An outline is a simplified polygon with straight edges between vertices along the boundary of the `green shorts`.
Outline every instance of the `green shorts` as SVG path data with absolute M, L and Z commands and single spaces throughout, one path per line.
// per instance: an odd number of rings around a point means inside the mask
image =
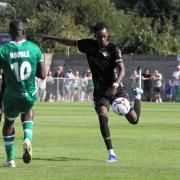
M 36 95 L 32 96 L 30 96 L 27 94 L 23 93 L 19 93 L 9 92 L 5 91 L 3 99 L 4 113 L 5 117 L 10 118 L 16 118 L 18 115 L 22 113 L 29 112 L 34 104 L 34 103 L 36 100 Z

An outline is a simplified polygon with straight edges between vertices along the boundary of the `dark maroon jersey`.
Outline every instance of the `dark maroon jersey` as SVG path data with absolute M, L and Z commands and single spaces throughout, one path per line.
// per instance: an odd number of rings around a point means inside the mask
M 95 91 L 101 89 L 106 89 L 111 86 L 116 79 L 115 73 L 115 69 L 118 61 L 122 61 L 120 48 L 117 45 L 110 43 L 105 47 L 104 48 L 100 48 L 97 43 L 96 40 L 90 39 L 83 39 L 77 41 L 77 44 L 79 51 L 86 54 L 89 66 L 92 73 L 93 83 L 94 83 Z

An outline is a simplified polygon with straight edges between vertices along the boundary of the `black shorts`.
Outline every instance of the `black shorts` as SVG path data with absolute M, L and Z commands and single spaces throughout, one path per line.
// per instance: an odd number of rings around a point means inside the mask
M 120 87 L 117 89 L 117 93 L 115 97 L 114 98 L 108 97 L 103 94 L 106 92 L 98 90 L 97 92 L 94 92 L 94 99 L 95 109 L 97 109 L 99 107 L 103 106 L 107 107 L 108 110 L 109 108 L 109 107 L 116 98 L 123 97 L 127 99 L 128 99 L 129 103 L 130 101 L 129 94 L 127 92 L 124 87 Z
M 155 92 L 159 93 L 161 90 L 161 88 L 159 87 L 154 87 L 153 90 L 153 92 Z

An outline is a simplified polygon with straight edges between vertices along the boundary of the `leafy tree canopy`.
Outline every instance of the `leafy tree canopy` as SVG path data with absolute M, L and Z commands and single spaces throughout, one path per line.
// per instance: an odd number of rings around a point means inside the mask
M 43 42 L 39 35 L 40 34 L 50 34 L 59 36 L 63 36 L 75 39 L 93 37 L 89 32 L 89 26 L 98 21 L 103 21 L 108 25 L 111 37 L 111 40 L 119 45 L 124 53 L 153 54 L 151 53 L 160 54 L 180 54 L 180 0 L 98 0 L 22 0 L 6 0 L 8 6 L 6 10 L 0 10 L 0 31 L 5 31 L 8 27 L 8 23 L 13 19 L 22 19 L 25 23 L 27 27 L 27 38 L 39 44 L 45 52 L 59 52 L 64 53 L 67 51 L 67 47 L 55 42 Z M 70 48 L 70 53 L 77 53 L 76 48 Z

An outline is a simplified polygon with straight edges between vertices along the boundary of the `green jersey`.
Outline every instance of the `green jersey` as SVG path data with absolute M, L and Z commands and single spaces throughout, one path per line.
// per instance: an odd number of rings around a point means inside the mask
M 1 47 L 0 52 L 0 63 L 2 64 L 4 77 L 5 77 L 5 82 L 7 91 L 18 93 L 20 94 L 23 93 L 33 96 L 36 92 L 35 78 L 36 74 L 37 62 L 39 61 L 43 61 L 41 52 L 38 46 L 35 44 L 31 42 L 26 40 L 21 40 L 23 41 L 17 42 L 12 41 L 8 43 Z

